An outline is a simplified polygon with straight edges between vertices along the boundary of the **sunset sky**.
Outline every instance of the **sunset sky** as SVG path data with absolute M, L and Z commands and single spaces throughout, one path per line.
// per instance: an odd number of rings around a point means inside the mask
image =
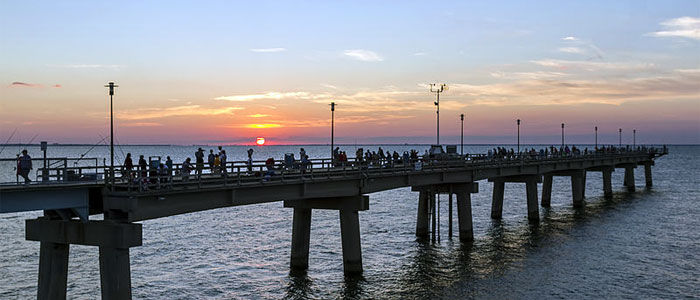
M 429 82 L 447 83 L 450 88 L 441 95 L 441 142 L 459 143 L 461 113 L 465 114 L 465 142 L 470 143 L 515 143 L 516 119 L 521 119 L 521 142 L 553 144 L 560 142 L 561 122 L 566 123 L 567 140 L 573 143 L 593 143 L 593 126 L 598 126 L 600 143 L 617 143 L 617 128 L 623 128 L 623 142 L 632 142 L 632 128 L 637 129 L 637 143 L 700 143 L 700 0 L 686 1 L 459 1 L 432 2 L 426 1 L 249 1 L 122 1 L 0 1 L 0 143 L 18 129 L 11 142 L 25 142 L 37 134 L 37 140 L 62 143 L 94 143 L 109 134 L 109 98 L 105 84 L 113 80 L 118 86 L 115 97 L 115 135 L 121 144 L 253 144 L 258 136 L 273 144 L 330 143 L 330 101 L 336 101 L 336 143 L 433 143 L 435 139 L 435 95 L 429 92 Z

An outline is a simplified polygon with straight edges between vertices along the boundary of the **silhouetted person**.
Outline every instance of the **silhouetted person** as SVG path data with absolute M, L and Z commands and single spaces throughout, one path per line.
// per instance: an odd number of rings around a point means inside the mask
M 28 152 L 25 148 L 22 152 L 23 155 L 19 157 L 18 168 L 18 172 L 20 176 L 24 178 L 25 182 L 24 183 L 28 185 L 31 181 L 28 175 L 32 168 L 32 163 L 31 158 L 28 154 Z
M 124 161 L 123 167 L 124 169 L 122 173 L 122 176 L 124 176 L 129 179 L 131 178 L 134 165 L 131 157 L 131 153 L 127 153 L 126 157 Z
M 196 162 L 196 168 L 195 175 L 199 178 L 200 178 L 202 174 L 202 170 L 204 166 L 204 153 L 202 148 L 198 148 L 198 152 L 195 152 Z
M 210 169 L 211 173 L 214 173 L 215 169 L 215 154 L 214 154 L 212 149 L 210 149 L 210 153 L 208 156 L 208 162 Z

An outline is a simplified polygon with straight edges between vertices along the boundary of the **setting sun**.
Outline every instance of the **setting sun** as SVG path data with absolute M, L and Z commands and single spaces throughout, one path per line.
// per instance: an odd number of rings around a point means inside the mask
M 265 143 L 265 139 L 262 137 L 258 137 L 256 140 L 256 144 L 259 146 L 263 146 Z

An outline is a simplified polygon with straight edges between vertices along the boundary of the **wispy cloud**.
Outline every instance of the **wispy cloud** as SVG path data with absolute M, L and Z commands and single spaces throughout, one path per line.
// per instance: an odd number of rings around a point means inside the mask
M 48 64 L 47 67 L 56 68 L 82 69 L 115 69 L 113 70 L 124 68 L 125 66 L 126 65 L 112 64 L 63 64 L 65 65 L 57 64 Z
M 118 115 L 118 118 L 124 120 L 139 120 L 163 118 L 181 116 L 206 116 L 219 115 L 232 114 L 237 110 L 242 110 L 242 107 L 205 108 L 198 105 L 190 105 L 188 106 L 182 106 L 163 108 L 148 108 L 124 111 Z
M 315 99 L 329 96 L 325 94 L 313 94 L 306 92 L 267 92 L 269 93 L 258 94 L 240 95 L 224 96 L 213 98 L 216 100 L 220 100 L 241 102 L 257 100 L 271 100 L 269 99 L 277 100 L 289 98 L 306 99 Z
M 35 88 L 44 88 L 44 85 L 40 84 L 15 81 L 10 84 L 9 83 L 9 87 L 16 87 Z M 52 88 L 60 88 L 63 86 L 59 84 L 55 84 L 50 86 Z
M 382 56 L 381 56 L 375 52 L 369 50 L 359 49 L 356 49 L 352 50 L 344 50 L 343 55 L 352 59 L 360 61 L 371 62 L 379 62 L 384 60 Z
M 127 127 L 158 127 L 163 126 L 163 124 L 154 122 L 134 122 L 132 123 L 125 123 L 119 124 L 120 126 Z
M 577 47 L 562 47 L 558 49 L 560 52 L 576 54 L 585 54 L 585 50 L 582 49 Z
M 575 37 L 571 36 L 567 36 L 567 37 L 562 38 L 562 40 L 569 41 L 578 41 L 579 39 Z
M 279 47 L 275 47 L 277 48 L 260 48 L 248 49 L 253 52 L 264 53 L 284 52 L 288 50 L 285 48 Z
M 21 82 L 12 82 L 10 85 L 10 87 L 25 87 L 38 88 L 43 86 L 41 84 L 37 84 Z
M 687 17 L 683 17 L 667 20 L 659 24 L 665 29 L 656 32 L 648 33 L 648 35 L 658 37 L 679 37 L 700 40 L 700 18 L 691 17 L 685 16 Z
M 554 68 L 560 70 L 567 70 L 571 71 L 576 70 L 587 71 L 592 72 L 602 70 L 635 71 L 646 71 L 655 69 L 655 65 L 650 63 L 638 63 L 610 62 L 588 61 L 580 61 L 582 60 L 575 61 L 551 59 L 532 60 L 531 62 L 537 65 Z
M 424 52 L 417 52 L 412 54 L 414 55 L 412 56 L 424 56 L 428 54 Z
M 252 115 L 248 115 L 248 117 L 257 118 L 267 117 L 270 115 L 266 114 L 254 114 Z

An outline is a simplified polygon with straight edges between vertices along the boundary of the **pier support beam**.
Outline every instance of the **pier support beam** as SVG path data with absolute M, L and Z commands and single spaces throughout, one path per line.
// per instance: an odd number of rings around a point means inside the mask
M 584 200 L 585 198 L 586 184 L 587 174 L 586 170 L 583 171 L 582 182 L 582 186 L 581 195 Z
M 37 299 L 66 299 L 66 294 L 68 267 L 69 244 L 46 242 L 40 242 L 40 249 L 38 285 L 38 294 Z
M 416 237 L 427 238 L 429 235 L 429 210 L 430 192 L 427 190 L 423 190 L 419 192 L 419 196 L 418 211 L 416 226 Z
M 505 183 L 506 182 L 517 182 L 526 184 L 526 190 L 528 214 L 528 218 L 531 222 L 535 222 L 539 221 L 539 212 L 537 192 L 537 183 L 541 181 L 542 176 L 538 175 L 519 175 L 521 176 L 501 177 L 488 180 L 493 182 L 494 188 L 493 193 L 491 218 L 498 219 L 502 218 L 502 213 Z
M 494 180 L 493 183 L 492 206 L 491 213 L 491 219 L 501 219 L 502 217 L 503 202 L 504 198 L 505 185 L 505 181 L 501 180 Z
M 544 207 L 550 207 L 551 205 L 551 197 L 553 181 L 553 176 L 551 175 L 544 175 L 544 179 L 543 183 L 542 194 L 541 206 Z
M 638 164 L 645 166 L 644 167 L 645 181 L 646 187 L 652 187 L 653 182 L 652 181 L 652 171 L 651 166 L 655 165 L 654 161 L 645 161 Z
M 129 248 L 142 245 L 142 224 L 120 223 L 108 220 L 83 222 L 75 220 L 60 220 L 43 217 L 35 219 L 26 220 L 26 240 L 41 241 L 39 274 L 37 299 L 66 299 L 67 272 L 69 245 L 74 244 L 93 246 L 99 246 L 100 275 L 102 291 L 102 299 L 131 299 L 131 291 L 129 253 Z
M 461 241 L 466 242 L 470 242 L 474 240 L 473 227 L 471 204 L 471 192 L 457 192 L 457 210 L 459 226 L 459 236 Z
M 635 167 L 633 166 L 626 166 L 625 169 L 624 180 L 624 184 L 629 192 L 634 192 L 635 190 L 634 171 Z
M 289 207 L 294 208 L 294 212 L 291 262 L 291 267 L 304 269 L 308 268 L 309 244 L 310 235 L 311 209 L 324 209 L 339 210 L 339 216 L 341 231 L 341 237 L 343 253 L 343 264 L 345 274 L 357 274 L 363 272 L 361 252 L 361 246 L 359 220 L 359 216 L 358 212 L 369 209 L 369 196 L 348 196 L 350 197 L 317 198 L 293 201 L 284 201 L 284 207 Z
M 357 274 L 363 272 L 361 251 L 360 232 L 358 210 L 340 210 L 340 221 L 343 256 L 344 273 L 349 274 Z
M 309 248 L 310 242 L 310 235 L 311 215 L 312 217 L 311 209 L 307 208 L 294 208 L 292 231 L 292 240 L 290 265 L 292 269 L 304 270 L 308 269 Z
M 102 300 L 108 300 L 113 299 L 117 300 L 122 299 L 131 299 L 132 295 L 131 290 L 130 269 L 129 248 L 105 247 L 99 247 L 99 260 L 100 268 L 101 290 Z
M 613 194 L 612 187 L 612 173 L 614 170 L 614 168 L 608 168 L 602 171 L 603 186 L 604 196 L 606 198 L 612 198 Z
M 585 170 L 577 170 L 572 172 L 571 178 L 573 206 L 576 207 L 582 207 L 584 203 L 584 194 L 583 190 L 585 189 L 584 182 Z

